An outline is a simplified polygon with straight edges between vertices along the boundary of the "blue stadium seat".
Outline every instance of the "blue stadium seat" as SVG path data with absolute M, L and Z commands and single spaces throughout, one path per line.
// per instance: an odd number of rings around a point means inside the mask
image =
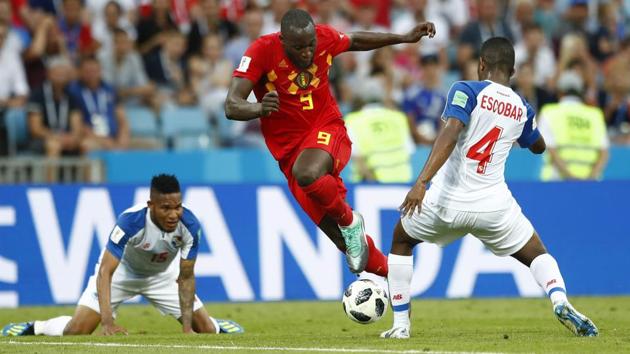
M 203 111 L 197 107 L 179 107 L 175 106 L 164 109 L 161 114 L 162 134 L 176 149 L 188 150 L 195 149 L 206 149 L 210 146 L 214 146 L 213 142 L 208 142 L 210 126 L 207 118 Z
M 145 137 L 159 137 L 160 135 L 158 127 L 156 115 L 149 109 L 145 107 L 135 106 L 127 106 L 126 110 L 132 136 Z

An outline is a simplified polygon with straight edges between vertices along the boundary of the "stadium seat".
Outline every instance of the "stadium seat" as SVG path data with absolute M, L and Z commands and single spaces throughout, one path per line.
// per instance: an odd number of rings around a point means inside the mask
M 157 118 L 151 110 L 145 107 L 133 106 L 127 106 L 126 110 L 132 136 L 145 137 L 159 137 L 160 135 L 157 122 Z
M 214 145 L 209 139 L 209 135 L 210 125 L 205 115 L 201 109 L 194 107 L 174 107 L 164 109 L 161 114 L 162 130 L 162 136 L 170 142 L 174 148 L 183 150 L 198 149 L 204 149 Z

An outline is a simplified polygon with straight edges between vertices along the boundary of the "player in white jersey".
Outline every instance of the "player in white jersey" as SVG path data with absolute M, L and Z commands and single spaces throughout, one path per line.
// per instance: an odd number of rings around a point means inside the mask
M 209 316 L 195 292 L 194 266 L 202 231 L 200 223 L 190 210 L 182 206 L 180 187 L 175 176 L 162 174 L 154 177 L 151 182 L 150 200 L 144 205 L 138 205 L 124 211 L 119 217 L 112 231 L 108 242 L 83 293 L 73 316 L 62 316 L 44 321 L 39 321 L 9 324 L 3 328 L 2 334 L 6 336 L 37 335 L 53 336 L 91 334 L 100 323 L 104 336 L 119 333 L 127 334 L 127 330 L 114 322 L 116 308 L 123 302 L 137 295 L 142 295 L 163 314 L 171 315 L 181 322 L 183 333 L 236 333 L 244 330 L 233 321 L 215 319 Z M 179 252 L 180 256 L 179 267 L 173 261 Z
M 530 268 L 535 279 L 551 299 L 555 316 L 567 327 L 578 336 L 597 336 L 598 330 L 591 320 L 575 310 L 567 300 L 565 285 L 556 261 L 546 250 L 538 235 L 512 196 L 504 180 L 505 161 L 515 141 L 537 154 L 543 153 L 546 147 L 544 140 L 536 128 L 535 113 L 528 103 L 509 87 L 509 80 L 514 72 L 514 48 L 506 38 L 496 37 L 488 40 L 482 45 L 478 68 L 479 81 L 456 82 L 450 89 L 442 119 L 446 121 L 434 144 L 430 155 L 415 184 L 400 207 L 402 216 L 396 227 L 388 260 L 389 269 L 388 280 L 394 316 L 394 326 L 380 335 L 385 338 L 410 338 L 410 284 L 413 273 L 413 248 L 421 241 L 445 245 L 469 233 L 481 240 L 497 256 L 511 256 Z M 426 186 L 431 180 L 431 185 L 427 192 Z

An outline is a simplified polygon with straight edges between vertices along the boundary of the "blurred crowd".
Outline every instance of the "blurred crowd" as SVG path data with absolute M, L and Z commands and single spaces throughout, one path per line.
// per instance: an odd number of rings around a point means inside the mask
M 134 131 L 136 112 L 149 112 L 159 127 L 165 111 L 185 107 L 199 111 L 207 125 L 206 140 L 197 140 L 200 147 L 263 146 L 257 122 L 231 122 L 224 119 L 223 104 L 233 69 L 251 42 L 262 35 L 278 31 L 281 17 L 289 8 L 298 7 L 309 11 L 317 23 L 327 23 L 342 31 L 374 31 L 404 33 L 419 22 L 433 21 L 438 32 L 434 39 L 423 39 L 419 44 L 399 45 L 370 52 L 344 53 L 337 58 L 330 73 L 332 88 L 344 114 L 357 111 L 366 104 L 378 104 L 406 115 L 414 144 L 431 144 L 436 134 L 450 84 L 459 79 L 477 80 L 477 56 L 481 43 L 492 36 L 504 36 L 512 40 L 516 49 L 516 72 L 512 84 L 536 109 L 558 100 L 562 74 L 569 72 L 580 77 L 569 82 L 584 102 L 602 110 L 611 144 L 630 144 L 630 1 L 613 0 L 284 0 L 0 0 L 0 114 L 8 142 L 15 126 L 25 126 L 25 139 L 16 142 L 17 153 L 42 154 L 51 157 L 63 155 L 81 155 L 93 150 L 173 148 L 173 143 L 159 134 L 141 134 Z

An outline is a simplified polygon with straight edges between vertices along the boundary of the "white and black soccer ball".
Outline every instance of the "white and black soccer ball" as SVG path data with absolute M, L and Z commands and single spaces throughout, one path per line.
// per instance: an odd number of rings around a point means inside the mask
M 373 281 L 368 279 L 362 279 L 354 282 L 347 287 L 344 293 L 342 301 L 344 311 L 349 318 L 357 323 L 366 324 L 372 323 L 382 318 L 386 311 L 389 303 L 387 294 L 385 290 Z

